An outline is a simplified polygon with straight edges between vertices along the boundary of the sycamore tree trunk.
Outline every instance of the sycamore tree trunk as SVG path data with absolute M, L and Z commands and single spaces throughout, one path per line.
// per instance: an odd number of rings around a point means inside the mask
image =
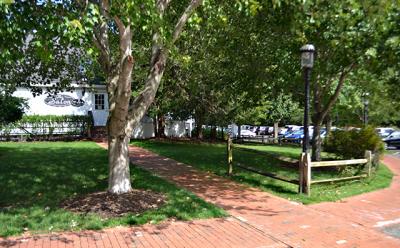
M 204 111 L 201 109 L 197 109 L 194 116 L 195 122 L 195 126 L 196 124 L 195 131 L 195 137 L 198 139 L 203 139 L 203 129 L 202 127 L 204 123 Z
M 273 127 L 274 133 L 274 137 L 273 135 L 274 139 L 274 143 L 276 143 L 279 141 L 277 140 L 278 138 L 279 122 L 274 122 Z
M 165 125 L 166 127 L 165 120 L 165 116 L 161 114 L 157 115 L 158 119 L 157 118 L 158 126 L 157 124 L 158 128 L 158 137 L 160 138 L 164 138 L 166 137 L 165 132 Z
M 196 130 L 195 128 L 196 132 L 195 130 L 196 138 L 199 139 L 203 139 L 203 127 L 202 129 L 203 123 L 201 118 L 199 118 L 195 120 L 196 122 Z
M 154 131 L 154 135 L 157 139 L 159 137 L 158 128 L 158 115 L 155 115 L 153 119 L 153 127 Z
M 126 135 L 125 136 L 109 137 L 108 142 L 108 151 L 109 173 L 109 178 L 108 182 L 109 186 L 109 192 L 116 193 L 122 193 L 129 192 L 131 189 L 130 173 L 129 166 L 129 152 L 128 145 L 130 140 L 130 136 Z
M 98 2 L 100 13 L 102 17 L 99 21 L 98 25 L 93 28 L 93 42 L 99 51 L 99 55 L 98 60 L 107 79 L 106 81 L 109 105 L 109 114 L 107 122 L 108 136 L 108 154 L 109 170 L 108 191 L 117 194 L 122 194 L 131 191 L 131 183 L 129 167 L 129 142 L 133 130 L 139 123 L 146 113 L 149 107 L 153 102 L 164 72 L 168 55 L 168 49 L 164 45 L 160 33 L 156 31 L 153 35 L 152 42 L 153 42 L 149 72 L 143 89 L 135 99 L 131 99 L 131 85 L 132 81 L 131 77 L 134 65 L 134 59 L 132 55 L 132 34 L 130 18 L 123 18 L 124 21 L 117 16 L 111 16 L 109 0 L 102 0 Z M 175 43 L 179 37 L 187 21 L 196 8 L 201 4 L 202 0 L 192 0 L 183 12 L 176 24 L 173 30 L 171 44 Z M 119 35 L 119 54 L 111 54 L 111 50 L 109 40 L 110 22 L 114 23 Z M 157 0 L 156 6 L 161 17 L 167 8 L 171 0 Z

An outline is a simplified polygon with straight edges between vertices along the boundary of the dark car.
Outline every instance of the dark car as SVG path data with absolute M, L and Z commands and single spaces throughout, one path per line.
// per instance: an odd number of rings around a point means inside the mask
M 400 131 L 394 131 L 396 132 L 392 132 L 390 135 L 383 139 L 383 140 L 385 143 L 385 147 L 389 147 L 391 146 L 395 147 L 400 148 Z

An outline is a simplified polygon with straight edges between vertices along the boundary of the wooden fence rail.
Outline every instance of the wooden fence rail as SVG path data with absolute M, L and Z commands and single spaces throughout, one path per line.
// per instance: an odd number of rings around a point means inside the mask
M 311 191 L 311 184 L 340 181 L 358 179 L 362 178 L 369 177 L 371 173 L 372 159 L 372 155 L 371 151 L 365 151 L 365 158 L 363 159 L 344 160 L 332 161 L 312 162 L 309 153 L 302 153 L 299 163 L 299 193 L 303 193 L 309 195 L 310 195 Z M 312 168 L 319 167 L 333 167 L 342 166 L 355 165 L 357 164 L 365 164 L 366 170 L 366 174 L 354 176 L 335 178 L 326 179 L 318 180 L 312 180 Z
M 369 177 L 371 173 L 372 157 L 371 151 L 366 151 L 364 159 L 343 160 L 331 161 L 312 162 L 309 153 L 302 153 L 299 162 L 299 180 L 292 179 L 273 173 L 262 171 L 258 169 L 251 167 L 242 165 L 237 162 L 235 166 L 241 169 L 245 170 L 275 179 L 298 185 L 299 187 L 299 193 L 310 195 L 311 191 L 311 185 L 319 183 L 332 182 L 357 179 Z M 317 180 L 312 180 L 312 168 L 323 167 L 335 167 L 342 166 L 357 165 L 358 164 L 365 164 L 366 169 L 366 173 L 361 175 Z M 227 145 L 227 160 L 228 164 L 227 173 L 228 175 L 232 175 L 233 171 L 233 144 L 232 139 L 228 136 Z M 267 155 L 263 152 L 254 150 L 249 148 L 237 147 L 237 149 L 245 151 L 249 151 L 260 154 Z M 290 161 L 282 160 L 285 162 L 294 163 L 291 158 Z M 281 158 L 280 156 L 272 155 L 274 157 Z
M 241 168 L 242 170 L 246 170 L 257 174 L 275 179 L 286 182 L 298 185 L 300 180 L 288 178 L 284 176 L 273 173 L 262 171 L 252 167 L 248 166 L 244 166 L 239 163 L 235 163 L 235 167 Z M 227 173 L 228 175 L 232 175 L 233 171 L 233 154 L 232 156 L 233 146 L 232 140 L 229 136 L 227 142 L 227 160 L 228 164 Z M 239 147 L 237 147 L 237 149 L 249 152 L 253 152 L 257 154 L 265 155 L 265 153 L 251 149 Z M 293 163 L 293 160 L 289 159 L 289 161 L 287 160 L 283 160 L 284 162 L 289 163 Z M 279 156 L 277 156 L 269 154 L 269 155 L 278 158 L 282 158 Z

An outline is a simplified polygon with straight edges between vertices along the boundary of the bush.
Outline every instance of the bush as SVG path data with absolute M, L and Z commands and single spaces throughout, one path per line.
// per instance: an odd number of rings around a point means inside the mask
M 211 128 L 210 128 L 206 127 L 208 128 L 203 128 L 203 139 L 206 140 L 210 140 L 211 138 Z M 216 137 L 217 140 L 220 140 L 221 138 L 221 131 L 219 130 L 217 130 Z M 194 128 L 191 133 L 192 137 L 195 137 L 196 135 L 196 131 L 198 131 Z M 224 131 L 224 140 L 226 140 L 228 136 L 227 132 Z
M 51 139 L 55 135 L 79 136 L 83 136 L 87 134 L 88 130 L 91 126 L 91 117 L 86 115 L 65 115 L 61 116 L 51 115 L 27 115 L 22 117 L 20 121 L 6 125 L 0 126 L 0 136 L 7 138 L 13 136 L 28 135 L 32 139 Z
M 26 108 L 26 102 L 24 99 L 0 93 L 0 125 L 4 125 L 15 122 L 21 119 L 24 113 L 24 109 Z
M 325 151 L 332 153 L 344 159 L 363 158 L 366 150 L 370 150 L 374 154 L 377 161 L 384 152 L 384 147 L 383 143 L 380 138 L 376 133 L 374 127 L 366 127 L 360 130 L 342 131 L 334 131 L 328 138 L 324 148 Z

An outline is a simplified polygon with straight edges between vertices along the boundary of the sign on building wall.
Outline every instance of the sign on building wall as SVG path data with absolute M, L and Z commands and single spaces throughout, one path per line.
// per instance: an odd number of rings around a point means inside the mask
M 84 105 L 86 103 L 81 99 L 76 99 L 68 95 L 59 94 L 54 96 L 49 96 L 44 99 L 45 104 L 55 107 L 64 107 L 69 106 L 80 107 Z

